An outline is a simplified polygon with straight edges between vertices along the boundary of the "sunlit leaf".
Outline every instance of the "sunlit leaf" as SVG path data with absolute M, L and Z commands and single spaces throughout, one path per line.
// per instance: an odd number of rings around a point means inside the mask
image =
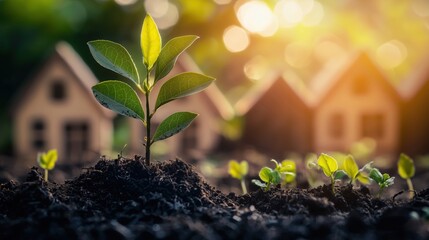
M 407 155 L 402 153 L 400 156 L 398 163 L 398 174 L 399 174 L 401 178 L 406 179 L 412 178 L 414 176 L 415 172 L 415 168 L 413 160 L 408 156 Z
M 258 186 L 262 188 L 266 188 L 267 186 L 267 184 L 262 182 L 261 181 L 257 179 L 253 179 L 251 182 Z
M 123 82 L 114 80 L 110 80 L 99 83 L 92 87 L 93 94 L 99 103 L 105 107 L 113 111 L 122 115 L 138 119 L 145 121 L 145 115 L 139 98 L 135 91 L 127 84 Z
M 168 117 L 163 121 L 161 123 L 158 128 L 157 128 L 153 138 L 153 142 L 154 142 L 168 138 L 178 133 L 183 130 L 190 125 L 193 120 L 198 116 L 198 114 L 189 112 L 178 112 L 173 114 Z
M 248 163 L 245 161 L 243 161 L 239 163 L 237 161 L 233 160 L 232 159 L 229 163 L 229 174 L 233 177 L 240 180 L 244 178 L 243 177 L 247 175 L 248 171 Z
M 143 24 L 141 34 L 141 47 L 143 55 L 143 59 L 146 66 L 148 70 L 151 70 L 157 59 L 159 55 L 161 50 L 162 42 L 158 28 L 152 17 L 150 15 L 146 15 Z
M 336 171 L 337 171 L 338 167 L 337 161 L 332 157 L 326 154 L 322 153 L 319 157 L 317 161 L 317 163 L 322 169 L 325 175 L 329 177 Z
M 351 155 L 349 155 L 344 159 L 343 166 L 344 170 L 351 180 L 354 180 L 358 174 L 359 173 L 359 169 L 354 159 Z
M 184 51 L 190 46 L 191 46 L 194 41 L 199 38 L 198 36 L 191 35 L 187 36 L 183 36 L 174 38 L 169 41 L 162 49 L 158 58 L 155 74 L 155 82 L 164 77 L 171 71 L 175 64 L 179 55 Z
M 58 154 L 56 149 L 52 149 L 46 153 L 42 153 L 38 154 L 38 156 L 37 160 L 40 167 L 47 170 L 52 170 L 55 166 L 55 164 L 58 158 Z
M 211 77 L 196 73 L 188 72 L 177 75 L 169 80 L 161 87 L 156 103 L 155 109 L 157 109 L 161 106 L 173 100 L 193 94 L 201 91 L 205 88 L 209 86 L 215 79 Z
M 121 75 L 133 81 L 137 84 L 141 83 L 140 82 L 138 72 L 135 65 L 130 55 L 126 49 L 121 45 L 117 43 L 106 40 L 97 40 L 88 42 L 88 44 L 91 53 L 94 58 L 100 65 Z
M 273 169 L 272 171 L 272 169 L 267 167 L 264 167 L 260 170 L 259 175 L 260 179 L 265 182 L 267 183 L 271 182 L 272 176 Z
M 376 168 L 372 168 L 370 172 L 369 177 L 379 184 L 383 182 L 384 182 L 383 176 L 380 171 Z

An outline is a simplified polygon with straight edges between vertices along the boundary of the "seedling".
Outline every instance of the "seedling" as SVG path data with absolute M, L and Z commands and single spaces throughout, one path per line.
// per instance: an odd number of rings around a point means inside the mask
M 293 173 L 291 174 L 285 174 L 283 182 L 286 185 L 294 183 L 296 178 L 296 165 L 294 161 L 292 160 L 283 160 L 281 163 L 281 165 L 285 173 Z
M 410 192 L 409 197 L 410 199 L 414 197 L 414 188 L 411 179 L 415 174 L 415 168 L 413 160 L 408 156 L 407 155 L 402 153 L 400 156 L 398 163 L 398 173 L 400 177 L 406 180 Z
M 240 180 L 243 194 L 247 194 L 247 190 L 245 182 L 245 176 L 247 175 L 248 171 L 248 165 L 247 161 L 241 161 L 240 163 L 236 162 L 238 161 L 232 160 L 230 161 L 229 162 L 229 173 L 232 177 L 237 179 Z
M 57 150 L 55 149 L 51 149 L 53 150 L 50 150 L 46 153 L 38 153 L 37 157 L 37 161 L 40 167 L 44 169 L 44 179 L 47 183 L 48 179 L 48 171 L 53 169 L 58 158 Z
M 377 168 L 372 168 L 370 172 L 369 177 L 376 182 L 379 186 L 378 197 L 380 197 L 384 189 L 394 184 L 394 181 L 395 177 L 390 177 L 390 175 L 386 173 L 382 174 Z
M 93 94 L 99 103 L 105 107 L 119 114 L 141 120 L 146 129 L 145 146 L 145 164 L 150 165 L 150 147 L 154 142 L 166 139 L 178 133 L 188 127 L 197 116 L 197 113 L 185 112 L 175 112 L 160 123 L 153 136 L 151 136 L 151 119 L 159 108 L 173 100 L 194 94 L 201 91 L 210 85 L 215 79 L 211 77 L 192 72 L 183 73 L 172 77 L 161 86 L 155 105 L 151 111 L 150 96 L 154 86 L 172 70 L 179 55 L 189 47 L 199 37 L 192 35 L 177 37 L 172 39 L 161 48 L 162 40 L 157 26 L 151 16 L 147 15 L 144 20 L 141 32 L 141 39 L 140 44 L 143 57 L 143 64 L 142 71 L 138 72 L 135 63 L 126 49 L 120 44 L 106 40 L 97 40 L 88 42 L 92 55 L 100 65 L 121 75 L 131 80 L 126 82 L 114 80 L 103 81 L 92 87 Z M 145 111 L 143 108 L 138 93 L 145 94 Z
M 335 180 L 340 179 L 346 174 L 343 170 L 339 170 L 337 160 L 331 156 L 330 156 L 326 154 L 322 153 L 319 157 L 317 161 L 317 165 L 321 168 L 326 176 L 330 178 L 332 190 L 332 193 L 335 193 Z
M 369 163 L 364 166 L 360 169 L 359 169 L 357 164 L 352 155 L 348 155 L 344 160 L 343 164 L 343 168 L 350 180 L 350 184 L 354 184 L 356 180 L 357 180 L 363 184 L 370 184 L 370 180 L 368 176 L 365 172 L 366 169 L 370 168 L 372 162 Z
M 289 172 L 290 166 L 282 166 L 282 164 L 279 164 L 276 160 L 272 159 L 271 161 L 275 163 L 276 167 L 272 169 L 268 167 L 264 167 L 260 170 L 259 175 L 259 176 L 262 181 L 262 183 L 260 180 L 256 179 L 252 180 L 252 183 L 262 188 L 266 191 L 267 190 L 269 190 L 272 185 L 276 185 L 281 183 L 283 177 L 286 177 L 287 175 L 291 175 L 295 176 L 295 173 Z

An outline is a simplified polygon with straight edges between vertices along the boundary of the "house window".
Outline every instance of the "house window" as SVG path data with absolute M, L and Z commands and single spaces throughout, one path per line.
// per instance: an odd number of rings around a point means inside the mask
M 44 121 L 40 119 L 34 120 L 31 126 L 32 138 L 32 145 L 34 150 L 40 151 L 44 149 L 46 144 L 45 137 L 45 132 L 44 134 L 46 127 Z
M 65 124 L 64 129 L 64 135 L 65 151 L 67 160 L 71 162 L 68 163 L 75 163 L 83 161 L 85 156 L 84 155 L 89 149 L 89 145 L 90 141 L 89 137 L 89 125 L 85 122 L 75 122 L 73 123 L 69 123 Z
M 198 126 L 196 122 L 193 122 L 192 124 L 187 127 L 183 133 L 183 139 L 182 143 L 184 153 L 185 152 L 189 152 L 189 150 L 193 150 L 193 149 L 197 148 L 197 134 Z
M 335 113 L 330 116 L 329 127 L 329 132 L 331 137 L 334 138 L 340 138 L 343 136 L 344 132 L 344 119 L 343 115 L 338 113 Z
M 383 137 L 384 133 L 384 116 L 381 114 L 364 114 L 362 117 L 362 136 L 365 137 L 371 137 L 369 138 L 379 139 Z
M 51 93 L 51 99 L 55 101 L 60 101 L 65 99 L 66 95 L 66 91 L 64 83 L 60 80 L 57 80 L 51 83 L 50 95 Z
M 368 79 L 362 76 L 358 76 L 360 77 L 356 77 L 353 82 L 353 91 L 354 93 L 359 95 L 364 94 L 368 91 Z

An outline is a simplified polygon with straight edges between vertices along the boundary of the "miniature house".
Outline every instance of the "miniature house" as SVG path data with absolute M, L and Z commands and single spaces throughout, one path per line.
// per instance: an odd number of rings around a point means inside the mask
M 25 166 L 36 166 L 36 157 L 38 152 L 56 148 L 59 154 L 57 165 L 60 169 L 75 166 L 81 166 L 87 161 L 98 159 L 101 151 L 110 149 L 112 136 L 112 123 L 113 113 L 102 108 L 92 95 L 91 87 L 98 82 L 94 75 L 72 48 L 67 43 L 60 43 L 55 46 L 55 51 L 23 89 L 17 97 L 13 107 L 14 133 L 14 149 L 17 159 Z
M 428 63 L 426 58 L 421 67 L 413 71 L 411 75 L 404 82 L 399 89 L 403 98 L 402 109 L 402 124 L 401 151 L 413 156 L 421 155 L 429 153 L 429 114 L 426 112 L 429 107 L 429 68 L 427 67 Z
M 310 109 L 302 93 L 293 87 L 279 74 L 275 74 L 260 82 L 243 97 L 236 105 L 237 113 L 244 117 L 244 123 L 241 141 L 245 144 L 250 146 L 261 152 L 269 153 L 271 158 L 284 158 L 287 153 L 299 153 L 304 154 L 311 150 L 311 114 Z
M 377 154 L 394 154 L 398 152 L 400 135 L 400 99 L 396 90 L 366 54 L 361 53 L 342 64 L 336 63 L 336 67 L 328 66 L 313 81 L 312 89 L 316 98 L 312 99 L 314 107 L 313 135 L 314 139 L 314 148 L 315 152 L 330 151 L 349 151 L 350 146 L 355 142 L 366 137 L 376 140 L 377 144 Z
M 154 129 L 167 117 L 175 112 L 182 111 L 186 111 L 198 113 L 199 115 L 191 124 L 191 125 L 182 132 L 161 142 L 164 147 L 165 157 L 173 158 L 177 157 L 197 159 L 201 159 L 216 148 L 222 136 L 220 125 L 221 121 L 232 117 L 233 113 L 232 107 L 213 82 L 208 88 L 197 94 L 172 101 L 158 109 L 152 120 L 153 122 L 152 129 Z M 187 54 L 182 54 L 171 72 L 155 86 L 151 96 L 151 104 L 155 103 L 159 89 L 165 81 L 173 76 L 183 72 L 201 72 L 191 58 Z M 145 135 L 145 129 L 141 121 L 134 119 L 130 119 L 130 139 L 127 147 L 130 153 L 135 154 L 143 155 L 145 150 L 143 144 Z M 144 95 L 140 97 L 144 106 Z

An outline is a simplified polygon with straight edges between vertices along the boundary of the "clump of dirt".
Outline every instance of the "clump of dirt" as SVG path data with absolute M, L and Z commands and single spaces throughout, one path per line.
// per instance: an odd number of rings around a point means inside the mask
M 226 195 L 207 184 L 199 174 L 189 165 L 180 160 L 173 160 L 148 166 L 144 165 L 140 162 L 140 156 L 133 159 L 100 160 L 95 166 L 86 170 L 78 177 L 63 184 L 47 183 L 43 181 L 40 172 L 33 168 L 23 183 L 10 182 L 0 186 L 0 239 L 285 239 L 425 239 L 429 237 L 428 229 L 429 190 L 420 191 L 412 201 L 381 200 L 371 197 L 367 188 L 354 189 L 351 185 L 337 187 L 334 195 L 329 185 L 313 189 L 282 189 L 275 187 L 266 192 L 258 190 L 242 196 L 231 194 Z

